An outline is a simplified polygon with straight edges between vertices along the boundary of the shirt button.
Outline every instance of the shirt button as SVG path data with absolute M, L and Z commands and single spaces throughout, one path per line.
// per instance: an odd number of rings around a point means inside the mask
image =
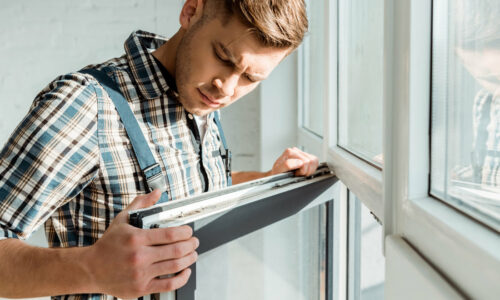
M 188 115 L 188 118 L 191 120 L 193 120 L 193 116 L 190 112 Z

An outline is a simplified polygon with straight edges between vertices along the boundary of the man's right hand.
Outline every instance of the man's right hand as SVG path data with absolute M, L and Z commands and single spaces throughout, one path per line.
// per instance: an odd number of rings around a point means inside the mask
M 186 284 L 192 272 L 188 267 L 196 261 L 197 257 L 195 250 L 199 244 L 198 238 L 192 237 L 192 229 L 188 226 L 152 229 L 139 229 L 128 224 L 128 211 L 136 209 L 148 207 L 157 202 L 161 195 L 160 191 L 156 190 L 149 194 L 139 196 L 123 211 L 117 216 L 101 238 L 85 252 L 84 258 L 87 262 L 93 287 L 100 293 L 112 295 L 121 298 L 136 298 L 148 294 L 165 292 L 177 289 Z M 173 277 L 159 279 L 160 275 L 173 274 L 181 272 Z

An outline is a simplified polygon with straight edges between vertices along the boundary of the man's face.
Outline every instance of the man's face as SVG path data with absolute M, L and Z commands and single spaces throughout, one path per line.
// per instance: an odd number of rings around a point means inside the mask
M 186 110 L 196 115 L 202 116 L 226 106 L 234 102 L 255 88 L 259 82 L 266 78 L 271 72 L 288 53 L 290 49 L 280 49 L 262 46 L 256 38 L 248 32 L 248 28 L 234 17 L 224 24 L 216 17 L 208 21 L 199 21 L 187 30 L 177 50 L 176 71 L 175 75 L 180 101 Z
M 500 49 L 490 48 L 471 50 L 466 50 L 459 47 L 456 50 L 464 65 L 475 79 L 486 89 L 492 93 L 500 93 Z

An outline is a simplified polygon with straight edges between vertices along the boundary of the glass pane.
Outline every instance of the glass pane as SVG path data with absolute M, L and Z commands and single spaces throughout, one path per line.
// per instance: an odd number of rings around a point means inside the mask
M 383 228 L 375 219 L 365 205 L 356 197 L 350 192 L 349 201 L 349 245 L 348 254 L 349 260 L 348 279 L 348 300 L 371 300 L 384 299 L 385 263 L 385 259 L 382 252 L 383 238 Z
M 380 166 L 383 164 L 382 151 L 383 65 L 383 32 L 384 0 L 339 0 L 339 57 L 338 61 L 339 69 L 339 97 L 338 118 L 339 122 L 338 145 L 367 160 Z
M 325 0 L 314 0 L 307 3 L 309 26 L 309 31 L 303 44 L 303 81 L 302 109 L 303 127 L 319 136 L 323 136 L 323 110 L 325 67 L 324 55 L 325 39 L 325 21 L 324 17 L 325 7 Z
M 496 0 L 474 1 L 470 0 L 442 1 L 434 1 L 432 97 L 431 178 L 431 193 L 495 228 L 500 230 L 500 17 L 500 2 Z
M 201 255 L 198 260 L 196 273 L 197 279 L 196 300 L 208 299 L 229 300 L 235 299 L 244 300 L 267 299 L 271 300 L 280 299 L 325 299 L 325 287 L 326 213 L 325 205 L 321 205 L 293 216 Z

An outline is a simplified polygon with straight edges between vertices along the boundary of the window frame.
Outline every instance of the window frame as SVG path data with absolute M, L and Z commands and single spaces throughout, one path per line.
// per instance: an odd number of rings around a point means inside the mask
M 337 145 L 337 133 L 338 77 L 338 47 L 337 43 L 338 29 L 338 1 L 326 1 L 324 13 L 326 27 L 324 33 L 325 46 L 324 59 L 326 67 L 322 70 L 325 90 L 323 102 L 323 137 L 319 137 L 304 126 L 304 106 L 309 104 L 307 100 L 308 78 L 307 58 L 308 54 L 307 39 L 298 50 L 298 109 L 297 142 L 300 147 L 320 157 L 322 161 L 326 160 L 333 169 L 339 179 L 340 189 L 340 199 L 334 201 L 333 218 L 333 251 L 329 254 L 333 256 L 333 283 L 329 281 L 333 286 L 333 294 L 331 299 L 340 300 L 346 300 L 354 295 L 353 292 L 355 275 L 352 264 L 349 264 L 349 257 L 354 249 L 349 247 L 349 192 L 354 193 L 375 216 L 379 222 L 383 221 L 384 209 L 382 199 L 382 172 L 380 168 L 373 165 Z
M 331 17 L 327 18 L 326 39 L 328 41 L 325 61 L 327 66 L 327 73 L 325 77 L 326 98 L 324 108 L 324 134 L 323 153 L 327 160 L 332 166 L 337 176 L 347 187 L 351 191 L 371 210 L 382 224 L 384 220 L 384 208 L 382 198 L 382 171 L 378 168 L 339 146 L 338 143 L 338 122 L 339 88 L 339 75 L 338 62 L 339 58 L 338 43 L 339 29 L 338 18 L 339 8 L 338 1 L 328 1 L 326 11 Z
M 495 286 L 500 276 L 496 270 L 500 270 L 500 254 L 497 250 L 500 246 L 497 233 L 451 206 L 429 195 L 429 179 L 430 141 L 429 130 L 431 74 L 432 0 L 415 1 L 405 0 L 384 0 L 384 134 L 384 170 L 381 171 L 341 148 L 337 146 L 338 60 L 337 38 L 338 34 L 338 1 L 329 1 L 325 10 L 328 14 L 325 40 L 328 41 L 325 61 L 327 66 L 325 76 L 324 123 L 322 144 L 323 156 L 332 166 L 337 176 L 377 217 L 384 226 L 384 235 L 388 241 L 398 237 L 418 253 L 427 264 L 419 267 L 433 269 L 455 290 L 465 297 L 488 298 L 500 294 L 500 286 Z M 298 143 L 311 145 L 310 138 L 298 123 Z M 398 280 L 387 275 L 386 282 Z
M 309 37 L 306 36 L 302 45 L 297 49 L 298 55 L 297 54 L 298 78 L 297 90 L 298 98 L 297 135 L 297 144 L 304 150 L 315 155 L 324 160 L 323 151 L 322 152 L 325 129 L 325 121 L 323 118 L 323 136 L 320 135 L 307 128 L 305 124 L 306 118 L 306 107 L 310 105 L 309 97 L 310 93 L 309 74 L 309 56 L 310 52 Z M 328 22 L 326 12 L 324 16 L 326 25 Z M 307 8 L 309 5 L 311 0 L 306 0 Z M 328 40 L 326 33 L 324 36 L 324 40 Z M 325 109 L 325 102 L 323 98 L 323 109 Z M 308 18 L 312 17 L 311 16 L 308 10 Z M 327 68 L 323 69 L 324 74 Z M 326 80 L 322 83 L 326 85 Z M 327 50 L 325 48 L 325 56 Z
M 432 176 L 430 176 L 429 194 L 431 198 L 434 198 L 453 207 L 474 219 L 478 222 L 490 227 L 498 232 L 500 227 L 493 217 L 487 213 L 483 212 L 480 208 L 473 205 L 466 201 L 463 201 L 453 196 L 446 195 L 442 195 L 437 191 L 433 191 L 432 186 Z M 440 31 L 445 32 L 449 32 L 450 30 L 454 30 L 454 27 L 449 25 L 449 15 L 439 17 L 444 20 L 440 20 L 441 23 L 444 23 L 448 26 L 444 28 L 439 28 Z M 432 56 L 430 65 L 431 75 L 430 91 L 432 91 L 432 82 L 434 66 L 433 67 L 434 59 Z M 430 92 L 430 109 L 431 115 L 434 109 L 433 105 L 432 92 Z M 430 153 L 429 157 L 431 157 L 433 148 L 431 135 L 429 138 L 429 143 Z M 450 59 L 449 49 L 446 49 L 444 56 L 447 63 Z M 435 15 L 435 7 L 438 1 L 433 1 L 432 6 L 432 14 Z M 430 131 L 432 134 L 433 126 L 432 122 L 429 122 L 429 133 Z M 432 172 L 433 165 L 431 160 L 429 160 L 429 168 Z M 431 39 L 434 39 L 434 28 L 431 28 Z M 449 9 L 449 2 L 444 2 L 447 11 Z M 431 51 L 434 52 L 433 44 L 431 40 Z M 446 139 L 449 139 L 449 133 L 446 133 Z M 434 26 L 436 26 L 434 20 L 431 20 Z M 448 128 L 451 125 L 447 125 Z
M 493 298 L 500 294 L 500 273 L 500 241 L 496 232 L 447 204 L 429 195 L 430 124 L 432 31 L 432 0 L 413 1 L 407 0 L 385 0 L 386 27 L 385 79 L 384 156 L 393 158 L 385 161 L 384 180 L 384 192 L 385 212 L 384 233 L 386 237 L 399 236 L 403 238 L 456 290 L 465 297 L 482 299 Z M 399 280 L 389 273 L 385 280 Z
M 325 264 L 335 266 L 335 246 L 334 236 L 335 224 L 333 213 L 339 205 L 338 199 L 334 199 L 335 190 L 339 188 L 338 179 L 333 176 L 325 179 L 316 180 L 294 188 L 276 192 L 264 192 L 258 200 L 200 220 L 190 224 L 194 229 L 194 236 L 198 237 L 202 242 L 197 251 L 200 254 L 210 251 L 255 231 L 263 229 L 298 213 L 320 206 L 325 206 L 326 220 L 321 225 L 325 233 Z M 160 299 L 164 299 L 191 300 L 196 300 L 196 263 L 191 265 L 192 273 L 191 278 L 186 285 L 175 291 L 175 298 L 172 292 L 159 294 Z M 327 295 L 333 295 L 333 279 L 336 275 L 334 268 L 325 268 L 325 280 L 324 293 L 327 297 L 326 300 L 334 300 Z M 153 299 L 153 296 L 146 296 L 145 299 Z M 232 224 L 229 228 L 226 224 Z

